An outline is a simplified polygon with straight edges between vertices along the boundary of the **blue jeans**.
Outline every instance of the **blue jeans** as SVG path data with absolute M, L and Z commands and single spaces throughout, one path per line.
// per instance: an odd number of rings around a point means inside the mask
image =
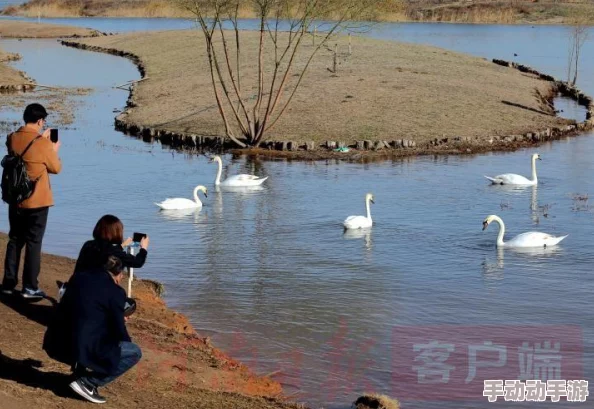
M 138 363 L 142 357 L 142 353 L 140 349 L 136 344 L 129 342 L 120 342 L 121 353 L 121 357 L 117 367 L 114 373 L 108 376 L 102 375 L 97 373 L 93 373 L 83 378 L 83 380 L 97 387 L 101 387 L 113 381 L 117 378 L 122 375 Z

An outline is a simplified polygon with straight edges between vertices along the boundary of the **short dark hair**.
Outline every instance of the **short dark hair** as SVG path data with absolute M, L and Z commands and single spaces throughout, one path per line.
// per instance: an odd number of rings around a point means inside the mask
M 47 111 L 42 105 L 37 103 L 29 104 L 25 109 L 23 116 L 24 122 L 28 124 L 29 123 L 35 123 L 41 119 L 45 119 L 48 115 Z
M 93 238 L 96 240 L 102 240 L 107 241 L 111 243 L 115 243 L 120 244 L 123 242 L 123 225 L 119 218 L 113 215 L 108 214 L 101 217 L 97 223 L 93 231 Z
M 110 273 L 114 276 L 118 276 L 122 273 L 123 269 L 122 261 L 118 257 L 111 255 L 109 256 L 108 256 L 104 265 L 104 268 Z

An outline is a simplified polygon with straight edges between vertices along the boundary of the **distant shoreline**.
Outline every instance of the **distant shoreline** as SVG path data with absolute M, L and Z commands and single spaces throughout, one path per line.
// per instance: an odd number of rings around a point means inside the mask
M 508 26 L 512 27 L 519 26 L 536 26 L 567 27 L 570 23 L 566 22 L 542 21 L 493 22 L 488 21 L 484 22 L 450 21 L 412 20 L 411 20 L 380 20 L 369 22 L 375 24 L 387 24 L 391 23 L 414 24 L 468 25 L 483 26 L 493 25 L 500 26 Z M 84 16 L 55 15 L 49 16 L 44 15 L 40 17 L 40 24 L 54 24 L 43 20 L 59 19 L 76 20 L 86 21 L 84 20 L 99 19 L 114 20 L 119 19 L 142 20 L 148 19 L 161 20 L 195 20 L 190 16 L 178 16 L 174 17 L 168 16 L 143 16 L 139 15 L 131 16 L 104 16 L 100 15 Z M 37 20 L 38 16 L 26 15 L 8 15 L 0 13 L 0 27 L 5 22 L 13 21 L 17 22 L 38 23 L 30 20 L 24 21 L 17 18 L 22 18 L 33 19 Z M 253 15 L 252 17 L 241 17 L 246 20 L 254 19 Z M 35 38 L 33 37 L 5 37 L 8 38 Z M 46 38 L 59 38 L 51 36 Z M 16 19 L 5 19 L 12 17 Z M 116 31 L 110 34 L 117 34 Z M 594 21 L 592 26 L 594 29 Z
M 401 7 L 387 6 L 383 9 L 378 10 L 375 21 L 380 22 L 442 22 L 453 23 L 529 25 L 553 24 L 557 25 L 570 24 L 573 18 L 587 16 L 590 24 L 594 24 L 594 4 L 565 1 L 556 2 L 544 0 L 535 2 L 519 0 L 515 2 L 478 0 L 472 1 L 446 0 L 437 3 L 430 0 L 412 3 L 403 0 Z M 21 5 L 7 7 L 0 13 L 7 15 L 48 18 L 75 17 L 162 18 L 190 18 L 191 14 L 178 9 L 167 0 L 141 0 L 131 4 L 129 2 L 123 3 L 116 0 L 94 0 L 90 2 L 69 2 L 65 0 L 31 0 Z M 247 7 L 243 7 L 240 11 L 240 18 L 253 18 L 257 16 Z

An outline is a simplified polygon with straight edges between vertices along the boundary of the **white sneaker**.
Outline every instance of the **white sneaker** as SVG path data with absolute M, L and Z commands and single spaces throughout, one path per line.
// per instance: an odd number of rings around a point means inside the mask
M 85 399 L 93 403 L 101 404 L 106 403 L 106 399 L 99 395 L 96 387 L 92 387 L 86 382 L 79 378 L 69 384 L 70 388 L 79 395 Z

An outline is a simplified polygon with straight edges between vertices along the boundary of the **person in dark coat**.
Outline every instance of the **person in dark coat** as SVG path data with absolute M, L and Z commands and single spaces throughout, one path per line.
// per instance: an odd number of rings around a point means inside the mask
M 49 325 L 45 335 L 43 347 L 49 356 L 62 362 L 72 365 L 75 378 L 69 385 L 72 390 L 87 400 L 96 403 L 105 403 L 106 399 L 99 395 L 98 388 L 110 383 L 136 365 L 142 357 L 141 349 L 132 342 L 126 328 L 124 315 L 126 296 L 124 289 L 119 285 L 122 278 L 122 262 L 116 257 L 107 255 L 104 267 L 79 272 L 70 280 L 68 288 L 58 307 L 55 318 Z
M 140 251 L 135 255 L 128 254 L 123 248 L 132 243 L 131 237 L 124 241 L 123 237 L 124 227 L 120 219 L 112 215 L 105 215 L 100 218 L 95 227 L 93 233 L 93 240 L 87 241 L 81 248 L 74 270 L 74 275 L 81 271 L 87 271 L 94 268 L 100 267 L 106 255 L 113 255 L 119 258 L 125 268 L 139 268 L 143 266 L 146 260 L 148 253 L 149 239 L 146 235 L 140 242 Z

